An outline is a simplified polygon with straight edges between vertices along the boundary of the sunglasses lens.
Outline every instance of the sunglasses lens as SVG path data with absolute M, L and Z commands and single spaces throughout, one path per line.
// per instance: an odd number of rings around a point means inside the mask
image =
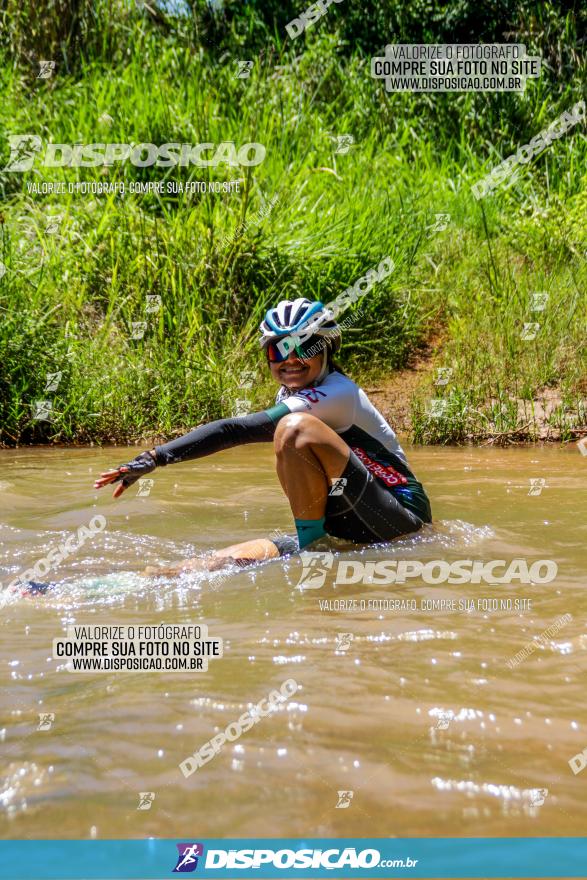
M 319 336 L 314 336 L 309 339 L 298 343 L 293 348 L 289 339 L 287 343 L 269 343 L 267 350 L 269 362 L 280 363 L 286 360 L 292 352 L 299 359 L 308 359 L 313 357 L 322 352 L 324 346 L 324 342 Z
M 311 338 L 301 343 L 300 345 L 296 346 L 296 350 L 300 358 L 312 358 L 322 351 L 319 337 L 311 337 Z
M 288 354 L 282 354 L 278 345 L 274 343 L 269 343 L 267 349 L 267 353 L 269 361 L 275 363 L 279 363 L 283 362 L 286 358 Z

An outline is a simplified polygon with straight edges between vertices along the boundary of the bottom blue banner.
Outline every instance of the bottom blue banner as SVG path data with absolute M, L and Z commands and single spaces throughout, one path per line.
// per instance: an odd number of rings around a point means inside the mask
M 268 839 L 161 840 L 70 840 L 66 841 L 36 840 L 0 841 L 0 880 L 136 880 L 158 880 L 180 874 L 192 874 L 196 877 L 318 878 L 322 877 L 407 878 L 585 878 L 587 874 L 587 838 L 445 838 L 427 839 L 405 838 L 345 839 Z

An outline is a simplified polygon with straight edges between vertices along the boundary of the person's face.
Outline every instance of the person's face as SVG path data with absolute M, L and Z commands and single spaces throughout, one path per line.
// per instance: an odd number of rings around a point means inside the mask
M 286 360 L 279 363 L 269 362 L 270 371 L 273 377 L 276 381 L 290 390 L 299 390 L 313 384 L 321 372 L 323 355 L 320 353 L 310 358 L 301 359 L 295 352 L 291 352 Z

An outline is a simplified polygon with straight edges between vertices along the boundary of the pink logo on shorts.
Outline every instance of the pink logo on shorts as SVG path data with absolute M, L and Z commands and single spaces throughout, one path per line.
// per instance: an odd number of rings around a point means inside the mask
M 369 471 L 375 476 L 379 478 L 388 486 L 406 485 L 408 481 L 406 477 L 398 472 L 391 466 L 378 463 L 372 460 L 363 450 L 358 447 L 352 447 L 352 450 L 362 462 Z

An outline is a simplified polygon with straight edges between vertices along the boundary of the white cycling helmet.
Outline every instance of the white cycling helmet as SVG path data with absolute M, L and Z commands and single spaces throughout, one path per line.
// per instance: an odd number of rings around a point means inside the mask
M 328 349 L 334 354 L 341 346 L 341 332 L 338 324 L 330 315 L 322 303 L 318 301 L 313 302 L 301 296 L 293 301 L 283 300 L 275 307 L 268 310 L 259 328 L 261 333 L 260 344 L 262 349 L 284 337 L 292 336 L 295 343 L 297 337 L 307 340 L 310 336 L 323 338 Z

